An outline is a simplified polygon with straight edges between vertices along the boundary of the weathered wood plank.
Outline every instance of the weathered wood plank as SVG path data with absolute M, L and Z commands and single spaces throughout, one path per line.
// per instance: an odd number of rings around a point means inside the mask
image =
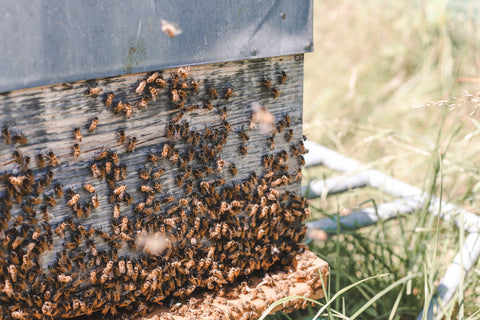
M 238 250 L 246 259 L 240 266 L 244 275 L 256 269 L 267 269 L 269 264 L 247 267 L 246 261 L 253 262 L 250 250 L 264 248 L 269 260 L 287 263 L 298 249 L 297 242 L 303 236 L 304 202 L 296 205 L 302 216 L 292 216 L 289 206 L 296 201 L 293 194 L 300 193 L 300 182 L 294 180 L 302 161 L 299 152 L 292 152 L 292 145 L 298 146 L 302 132 L 302 110 L 303 56 L 288 56 L 277 58 L 242 61 L 190 67 L 187 85 L 192 80 L 199 82 L 199 92 L 185 88 L 184 106 L 180 109 L 172 101 L 173 82 L 169 74 L 178 74 L 176 70 L 162 70 L 161 75 L 169 84 L 167 88 L 152 85 L 159 97 L 142 110 L 137 106 L 142 97 L 153 99 L 147 88 L 142 96 L 135 93 L 136 86 L 150 74 L 141 74 L 58 85 L 11 92 L 0 96 L 0 124 L 12 135 L 24 135 L 29 141 L 25 144 L 1 142 L 0 169 L 6 182 L 1 184 L 0 191 L 3 196 L 3 239 L 1 284 L 12 277 L 5 269 L 13 264 L 11 255 L 14 238 L 21 236 L 26 240 L 14 250 L 22 258 L 27 244 L 39 242 L 32 238 L 36 224 L 40 233 L 52 245 L 42 249 L 34 259 L 38 275 L 50 281 L 62 273 L 60 254 L 63 250 L 70 260 L 76 256 L 81 257 L 63 271 L 74 280 L 63 285 L 76 299 L 87 300 L 77 288 L 104 287 L 88 278 L 91 271 L 103 276 L 108 261 L 113 261 L 118 274 L 118 260 L 132 261 L 138 265 L 149 260 L 152 264 L 144 269 L 149 274 L 158 266 L 163 266 L 163 274 L 168 273 L 168 257 L 184 262 L 188 257 L 178 250 L 193 248 L 195 259 L 203 259 L 210 248 L 214 247 L 213 262 L 222 263 L 222 251 L 229 240 L 249 243 L 240 245 L 248 250 Z M 33 196 L 24 191 L 8 193 L 9 175 L 24 176 L 26 170 L 13 159 L 14 150 L 20 152 L 23 158 L 30 157 L 30 168 L 35 178 L 32 192 L 49 171 L 53 172 L 53 181 L 37 197 L 55 196 L 54 185 L 60 183 L 65 193 L 70 189 L 80 196 L 78 202 L 84 209 L 91 201 L 92 194 L 82 189 L 82 184 L 89 183 L 95 187 L 99 203 L 90 216 L 78 218 L 68 203 L 73 196 L 57 197 L 55 206 L 47 206 L 49 221 L 45 221 L 41 211 L 43 204 L 31 205 L 36 214 L 34 218 L 25 213 L 25 205 Z M 156 181 L 162 185 L 162 191 L 154 194 L 154 201 L 161 201 L 172 194 L 176 200 L 167 204 L 161 204 L 160 209 L 150 215 L 134 208 L 146 201 L 147 195 L 139 190 L 141 185 L 153 186 L 154 181 L 143 181 L 137 172 L 143 168 L 156 170 L 165 168 L 165 173 Z M 183 181 L 193 183 L 193 193 L 185 194 L 185 186 L 179 186 L 175 180 L 177 176 L 186 176 L 187 167 L 180 167 L 177 159 L 161 159 L 155 164 L 147 160 L 147 153 L 162 158 L 162 150 L 167 142 L 182 156 L 192 147 L 196 156 L 187 166 L 202 172 L 203 178 L 195 178 L 192 173 Z M 275 147 L 268 142 L 270 135 L 249 126 L 253 102 L 261 103 L 275 118 L 275 126 L 289 117 L 291 123 L 273 137 Z M 106 178 L 94 179 L 90 166 L 94 162 L 101 168 L 109 158 L 93 161 L 104 150 L 118 154 L 118 168 L 126 165 L 127 177 L 114 182 L 114 187 L 109 186 Z M 271 223 L 276 214 L 273 209 L 255 222 L 260 212 L 249 216 L 251 205 L 260 201 L 260 196 L 271 187 L 292 192 L 280 200 L 274 197 L 267 204 L 275 204 L 280 212 L 290 214 L 291 222 L 283 216 Z M 141 229 L 150 233 L 163 232 L 169 248 L 159 257 L 144 254 L 135 241 L 125 241 L 126 237 L 135 239 Z M 168 285 L 169 280 L 159 281 L 160 292 L 146 293 L 140 296 L 169 295 L 182 286 L 207 287 L 206 282 L 194 285 L 186 275 L 174 285 Z M 260 194 L 255 191 L 259 182 L 253 181 L 250 192 L 230 191 L 235 183 L 239 184 L 250 178 L 253 171 L 258 179 L 267 174 L 265 190 Z M 212 234 L 223 223 L 234 230 L 239 220 L 251 225 L 249 232 L 212 238 Z M 289 156 L 284 164 L 276 164 L 276 169 L 262 167 L 262 156 L 270 154 L 277 155 L 284 149 Z M 55 168 L 39 167 L 34 159 L 38 153 L 45 155 L 54 151 L 59 163 Z M 248 200 L 225 216 L 219 213 L 222 200 L 229 204 L 234 200 Z M 111 195 L 119 185 L 134 198 L 130 205 Z M 185 133 L 169 137 L 168 123 L 183 114 L 173 126 L 183 127 Z M 212 199 L 201 214 L 195 213 L 192 194 L 202 202 Z M 120 102 L 132 105 L 132 114 L 129 119 L 124 112 L 113 112 Z M 193 240 L 184 238 L 186 231 L 194 228 L 196 216 L 202 221 L 202 226 L 193 232 Z M 261 81 L 266 77 L 280 93 L 277 99 Z M 218 185 L 212 193 L 202 191 L 201 182 L 212 183 L 216 180 Z M 105 283 L 120 283 L 132 281 L 126 277 L 112 276 Z M 225 275 L 240 258 L 229 259 L 221 273 Z M 224 140 L 205 137 L 208 130 L 217 130 Z M 103 89 L 100 95 L 85 95 L 86 89 L 95 87 Z M 173 211 L 182 197 L 189 201 L 184 207 L 186 217 L 181 215 L 182 206 Z M 200 161 L 202 150 L 215 150 L 207 161 Z M 128 226 L 120 236 L 114 226 L 120 226 L 123 216 Z M 87 128 L 93 117 L 99 118 L 96 130 L 89 132 Z M 79 307 L 62 313 L 68 316 L 87 312 Z M 79 127 L 84 137 L 81 142 L 75 140 L 72 132 Z M 125 130 L 128 142 L 119 144 L 118 130 Z M 89 306 L 89 309 L 109 308 L 120 303 L 112 301 L 105 305 Z M 105 107 L 106 95 L 109 91 L 114 94 L 112 106 Z M 86 235 L 76 230 L 80 225 L 98 233 Z M 137 140 L 133 152 L 127 152 L 129 137 Z M 113 204 L 119 204 L 120 218 L 112 218 Z M 146 284 L 148 276 L 139 277 L 136 291 Z M 245 130 L 250 140 L 241 143 L 240 130 Z M 282 176 L 292 177 L 288 183 L 276 186 Z M 75 158 L 72 151 L 76 142 L 82 152 Z M 219 98 L 211 99 L 209 88 L 216 88 Z M 95 255 L 88 244 L 91 240 L 101 254 Z M 288 142 L 284 132 L 293 129 L 293 138 Z M 233 88 L 233 95 L 228 99 L 224 98 L 227 88 Z M 239 173 L 234 177 L 229 169 L 234 163 Z M 260 228 L 265 228 L 267 235 L 255 237 Z M 200 136 L 199 144 L 188 140 L 196 134 Z M 288 75 L 287 81 L 281 85 L 281 71 Z M 240 154 L 240 144 L 245 144 L 247 155 Z M 106 241 L 99 235 L 103 230 L 112 241 Z M 217 165 L 218 159 L 223 159 L 225 166 L 222 170 Z M 58 290 L 58 283 L 48 285 L 51 291 Z M 27 287 L 37 288 L 33 282 L 24 281 Z M 289 236 L 274 236 L 279 229 Z M 204 106 L 208 100 L 214 107 L 210 110 Z M 221 118 L 225 107 L 226 117 Z M 211 287 L 222 286 L 218 282 Z M 18 193 L 24 193 L 21 200 Z M 81 267 L 82 260 L 87 267 Z

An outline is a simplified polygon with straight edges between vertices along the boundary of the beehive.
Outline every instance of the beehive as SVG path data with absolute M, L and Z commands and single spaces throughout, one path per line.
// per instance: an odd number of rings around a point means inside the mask
M 267 270 L 275 264 L 288 265 L 303 248 L 300 243 L 306 233 L 302 222 L 308 215 L 306 200 L 299 195 L 303 154 L 301 98 L 302 94 L 303 56 L 290 56 L 181 68 L 82 82 L 78 82 L 9 92 L 1 96 L 3 137 L 0 159 L 2 165 L 1 232 L 1 313 L 13 317 L 73 317 L 98 311 L 115 314 L 118 308 L 133 308 L 142 314 L 149 302 L 162 303 L 172 298 L 181 299 L 201 289 L 217 289 L 257 270 Z

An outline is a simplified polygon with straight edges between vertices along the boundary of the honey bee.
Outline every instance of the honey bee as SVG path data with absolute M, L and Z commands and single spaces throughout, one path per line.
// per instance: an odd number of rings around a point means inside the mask
M 117 114 L 121 112 L 125 109 L 126 105 L 123 101 L 119 100 L 114 110 L 114 113 Z
M 162 204 L 166 204 L 174 201 L 175 199 L 176 198 L 172 195 L 170 196 L 165 196 L 161 201 Z
M 127 104 L 124 109 L 123 112 L 124 110 L 125 115 L 128 119 L 132 116 L 133 112 L 132 106 L 129 104 Z
M 179 174 L 181 175 L 177 175 L 175 178 L 175 183 L 178 187 L 182 187 L 184 183 L 183 179 L 184 181 L 183 175 Z
M 267 142 L 270 148 L 270 150 L 274 150 L 275 148 L 275 143 L 274 138 L 273 136 L 269 136 L 267 139 Z
M 83 138 L 83 137 L 81 133 L 80 128 L 75 128 L 73 132 L 74 136 L 76 140 L 76 141 L 81 142 Z
M 113 195 L 117 196 L 124 192 L 126 188 L 126 185 L 121 185 L 117 187 L 112 191 Z
M 2 130 L 2 135 L 4 139 L 6 144 L 11 144 L 12 141 L 10 131 L 9 133 L 8 127 L 4 127 Z
M 61 184 L 60 183 L 56 183 L 54 186 L 54 191 L 57 198 L 62 198 L 63 196 L 63 188 Z
M 272 88 L 271 91 L 274 99 L 278 98 L 280 93 L 280 91 L 276 88 Z
M 94 117 L 90 122 L 90 123 L 88 127 L 88 131 L 91 132 L 95 131 L 97 127 L 98 121 L 98 117 Z
M 213 106 L 210 100 L 208 100 L 204 102 L 204 106 L 206 109 L 211 110 L 213 109 Z
M 171 93 L 171 98 L 173 103 L 175 103 L 179 101 L 180 101 L 180 97 L 178 91 L 176 89 L 172 89 L 170 93 Z
M 136 89 L 135 88 L 135 92 L 137 95 L 141 95 L 143 92 L 146 86 L 147 82 L 148 81 L 142 80 L 138 85 Z
M 247 155 L 247 148 L 244 144 L 240 144 L 240 154 L 243 155 Z
M 164 88 L 167 86 L 167 82 L 164 80 L 160 78 L 157 78 L 155 81 L 155 82 L 159 87 Z
M 173 22 L 169 22 L 165 20 L 162 19 L 161 21 L 162 25 L 161 29 L 162 31 L 163 32 L 172 38 L 182 33 L 182 31 L 178 25 L 179 24 L 177 24 Z
M 73 158 L 76 159 L 80 156 L 81 151 L 80 150 L 80 145 L 77 143 L 76 142 L 73 146 Z
M 139 110 L 147 109 L 147 105 L 150 99 L 149 97 L 144 97 L 138 102 L 137 106 Z
M 198 91 L 199 89 L 199 85 L 197 81 L 192 81 L 194 80 L 190 81 L 190 86 L 192 91 Z
M 166 169 L 161 168 L 157 170 L 152 173 L 152 179 L 154 180 L 158 179 L 164 174 L 165 170 Z
M 170 157 L 173 152 L 173 147 L 171 143 L 164 143 L 161 155 L 163 159 Z
M 181 112 L 177 113 L 174 117 L 173 116 L 171 122 L 174 123 L 176 123 L 183 117 L 184 113 L 180 111 Z
M 106 107 L 110 107 L 113 101 L 114 96 L 115 95 L 111 92 L 107 94 L 105 101 L 105 105 Z
M 216 169 L 217 172 L 222 172 L 224 168 L 225 161 L 223 159 L 219 158 L 216 161 L 217 166 Z
M 87 95 L 98 95 L 102 92 L 102 88 L 98 87 L 90 87 L 92 88 L 88 88 L 86 92 Z
M 293 136 L 293 129 L 288 129 L 285 133 L 284 137 L 286 142 L 290 142 Z
M 150 87 L 148 88 L 150 89 L 148 89 L 151 96 L 152 101 L 154 102 L 156 101 L 158 97 L 158 93 L 156 89 L 152 86 Z
M 285 71 L 281 71 L 279 79 L 280 84 L 284 84 L 287 80 L 287 75 Z
M 249 137 L 247 133 L 244 130 L 240 130 L 238 133 L 238 134 L 240 137 L 240 139 L 242 142 L 249 141 Z
M 29 141 L 28 140 L 23 134 L 17 134 L 15 135 L 14 135 L 12 139 L 14 143 L 23 144 L 25 144 Z
M 85 190 L 91 193 L 97 192 L 96 191 L 95 187 L 88 183 L 84 183 L 82 186 Z
M 90 166 L 91 171 L 94 178 L 103 178 L 104 176 L 104 171 L 103 171 L 99 168 L 98 168 L 97 164 L 93 163 Z
M 49 196 L 44 196 L 44 201 L 45 203 L 51 205 L 49 206 L 54 206 L 56 205 L 56 201 L 53 197 Z
M 129 153 L 134 151 L 137 140 L 137 138 L 135 137 L 129 137 L 129 141 L 126 150 L 127 148 L 127 152 Z
M 184 79 L 182 80 L 186 80 L 188 78 L 188 74 L 190 70 L 190 66 L 185 66 L 187 67 L 182 67 L 177 70 L 177 74 L 182 78 Z
M 211 99 L 217 99 L 218 97 L 218 96 L 217 92 L 215 88 L 211 87 L 208 91 Z
M 232 96 L 234 91 L 233 88 L 229 87 L 231 88 L 227 88 L 225 91 L 225 95 L 224 96 L 225 100 L 229 100 Z
M 72 206 L 77 203 L 80 198 L 80 195 L 78 194 L 74 194 L 67 203 L 68 206 Z
M 271 89 L 271 81 L 266 77 L 264 77 L 261 82 L 263 86 L 264 86 L 268 89 Z
M 92 195 L 91 200 L 92 206 L 94 209 L 98 208 L 99 204 L 99 202 L 97 194 L 96 193 Z

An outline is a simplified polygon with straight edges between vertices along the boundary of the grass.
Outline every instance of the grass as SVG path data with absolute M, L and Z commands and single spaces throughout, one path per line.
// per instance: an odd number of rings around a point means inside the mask
M 305 55 L 304 130 L 309 139 L 338 151 L 472 212 L 480 206 L 480 118 L 480 53 L 480 21 L 478 17 L 480 6 L 474 1 L 442 1 L 424 0 L 396 1 L 314 0 L 314 20 L 315 52 Z M 308 247 L 331 265 L 327 298 L 314 303 L 311 308 L 288 315 L 280 312 L 269 319 L 414 319 L 433 298 L 440 279 L 466 237 L 465 231 L 430 214 L 425 208 L 413 214 L 367 228 L 333 236 L 327 242 L 310 242 Z M 476 264 L 472 272 L 462 279 L 460 287 L 451 304 L 444 307 L 444 319 L 479 319 L 480 291 L 480 263 Z M 389 198 L 375 190 L 365 189 L 316 200 L 311 203 L 315 218 L 338 215 L 362 204 L 383 203 Z M 313 168 L 305 171 L 305 184 L 310 178 L 333 175 L 324 168 Z

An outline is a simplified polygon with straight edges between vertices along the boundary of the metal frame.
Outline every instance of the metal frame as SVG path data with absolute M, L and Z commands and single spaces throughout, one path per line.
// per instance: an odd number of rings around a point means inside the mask
M 340 171 L 344 175 L 324 180 L 313 180 L 302 190 L 307 198 L 312 198 L 344 192 L 351 189 L 369 186 L 397 198 L 393 201 L 379 205 L 375 208 L 367 208 L 359 210 L 340 218 L 341 231 L 352 230 L 375 224 L 380 220 L 386 220 L 394 218 L 401 214 L 409 214 L 421 209 L 429 198 L 430 200 L 429 212 L 435 215 L 440 214 L 441 219 L 455 223 L 459 227 L 463 225 L 464 230 L 469 233 L 463 246 L 456 255 L 453 261 L 440 281 L 437 292 L 427 309 L 427 319 L 436 319 L 441 313 L 441 307 L 449 303 L 454 296 L 459 286 L 460 278 L 465 276 L 473 267 L 480 256 L 480 217 L 470 212 L 464 210 L 452 204 L 444 202 L 435 197 L 431 198 L 428 194 L 417 188 L 390 176 L 384 174 L 377 170 L 370 169 L 355 160 L 346 157 L 337 152 L 307 140 L 305 144 L 309 152 L 305 158 L 307 167 L 323 165 L 333 170 Z M 337 232 L 337 223 L 335 219 L 326 218 L 306 223 L 308 227 L 325 230 L 329 235 Z M 423 316 L 423 312 L 416 318 L 420 320 Z M 462 268 L 465 273 L 461 276 Z

